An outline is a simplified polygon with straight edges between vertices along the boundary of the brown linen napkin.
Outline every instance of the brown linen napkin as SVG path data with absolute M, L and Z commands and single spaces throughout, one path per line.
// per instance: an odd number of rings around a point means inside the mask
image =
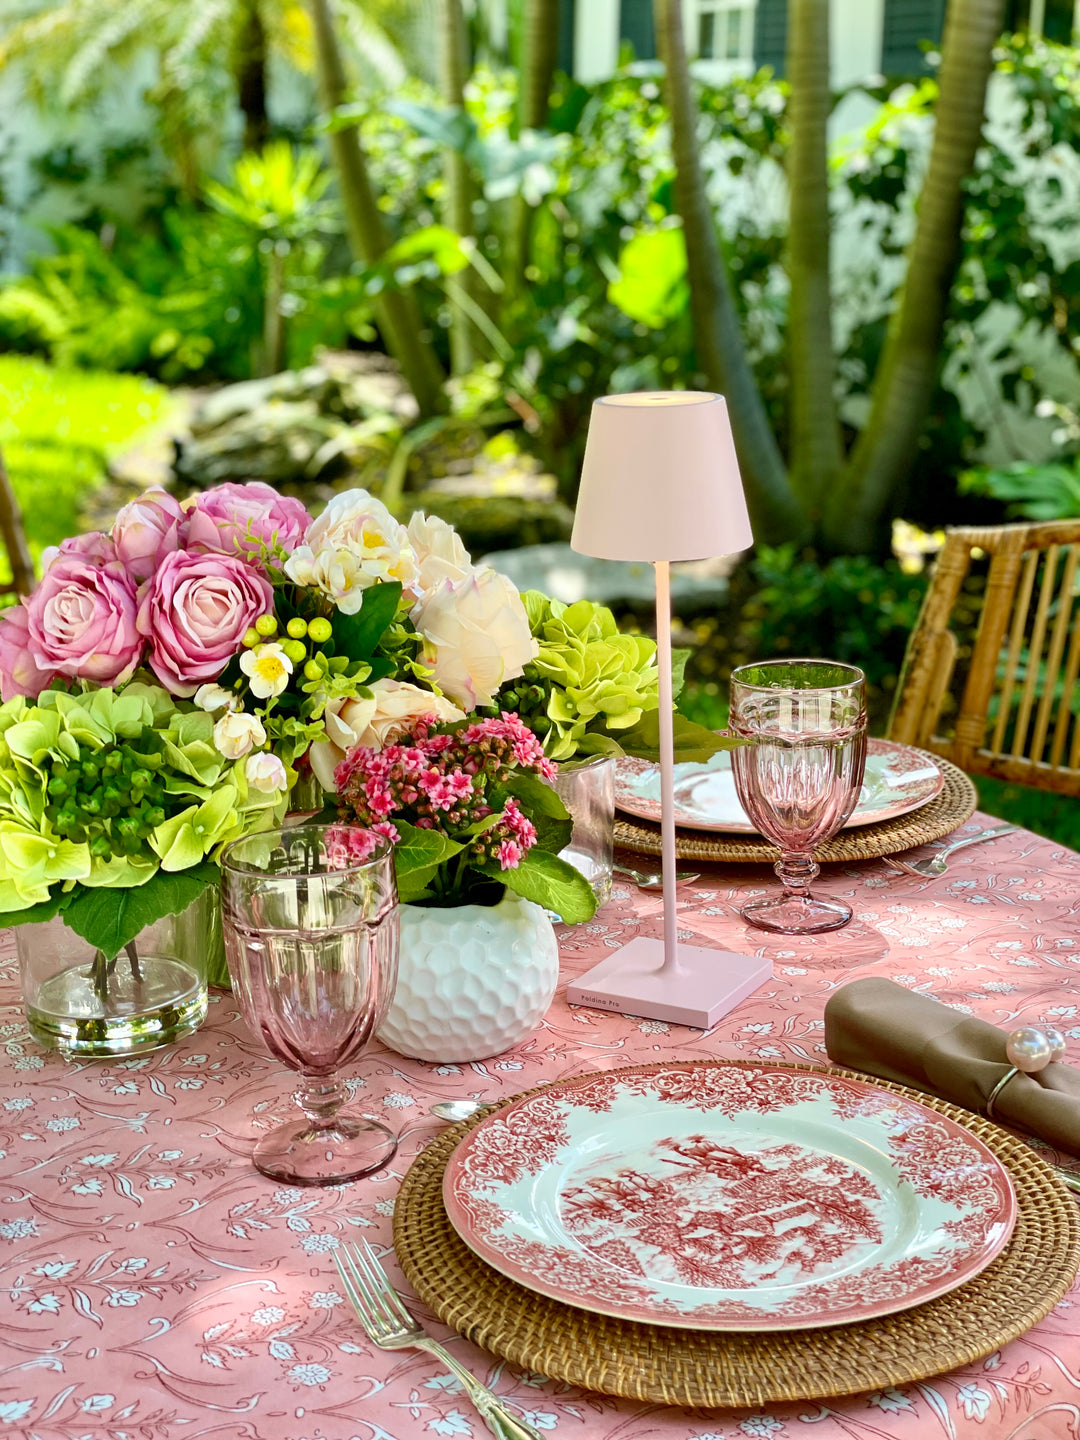
M 1010 1068 L 1004 1052 L 1008 1033 L 985 1021 L 968 1016 L 884 978 L 867 977 L 841 987 L 825 1006 L 825 1041 L 828 1054 L 835 1063 L 926 1091 L 982 1114 L 994 1085 Z M 1080 1073 L 1063 1062 L 1056 1062 L 1034 1075 L 1016 1074 L 1001 1091 L 995 1104 L 995 1118 L 1080 1157 Z

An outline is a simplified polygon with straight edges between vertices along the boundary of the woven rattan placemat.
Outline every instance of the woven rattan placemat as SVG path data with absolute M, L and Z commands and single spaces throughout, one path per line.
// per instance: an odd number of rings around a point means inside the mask
M 918 751 L 942 769 L 946 785 L 935 799 L 906 815 L 874 825 L 846 829 L 813 851 L 818 863 L 863 860 L 897 853 L 945 836 L 967 821 L 977 807 L 978 797 L 974 784 L 962 770 L 943 758 Z M 679 859 L 730 862 L 773 862 L 780 858 L 779 849 L 760 836 L 676 829 L 676 852 Z M 634 853 L 661 855 L 660 825 L 616 812 L 614 844 Z
M 488 1351 L 525 1370 L 603 1394 L 659 1404 L 714 1408 L 827 1398 L 906 1384 L 970 1363 L 997 1350 L 1038 1323 L 1067 1291 L 1080 1262 L 1080 1213 L 1075 1199 L 1025 1143 L 990 1122 L 952 1105 L 901 1087 L 880 1083 L 966 1125 L 1008 1167 L 1017 1194 L 1018 1216 L 1014 1235 L 1003 1253 L 981 1275 L 947 1295 L 908 1311 L 856 1325 L 763 1334 L 708 1333 L 634 1323 L 586 1313 L 522 1288 L 483 1263 L 450 1226 L 441 1197 L 442 1175 L 452 1149 L 484 1115 L 451 1127 L 418 1156 L 406 1176 L 395 1208 L 394 1237 L 397 1256 L 416 1294 L 440 1319 Z

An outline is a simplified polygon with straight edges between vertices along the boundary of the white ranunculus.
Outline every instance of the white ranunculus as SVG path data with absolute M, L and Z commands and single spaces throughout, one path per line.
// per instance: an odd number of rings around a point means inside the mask
M 261 721 L 255 716 L 240 712 L 226 712 L 214 726 L 213 737 L 216 748 L 226 759 L 235 760 L 248 754 L 253 749 L 266 743 L 266 733 Z
M 245 775 L 249 786 L 263 793 L 269 793 L 286 789 L 288 784 L 287 772 L 281 758 L 267 752 L 260 752 L 249 756 L 245 766 Z
M 328 740 L 317 742 L 310 747 L 308 756 L 312 769 L 320 783 L 328 791 L 334 791 L 334 770 L 350 750 L 359 745 L 380 749 L 396 740 L 419 717 L 432 714 L 442 723 L 464 718 L 463 712 L 445 698 L 410 684 L 382 678 L 370 686 L 372 699 L 335 699 L 328 702 L 323 718 Z
M 285 564 L 285 572 L 297 585 L 318 587 L 345 614 L 355 613 L 362 604 L 363 590 L 380 581 L 400 581 L 404 588 L 413 589 L 417 578 L 417 565 L 405 527 L 395 520 L 383 504 L 364 490 L 356 489 L 335 495 L 320 516 L 309 526 L 304 544 L 296 548 Z
M 212 712 L 225 707 L 231 711 L 239 708 L 239 699 L 235 692 L 215 683 L 208 683 L 200 687 L 195 694 L 194 702 L 197 707 L 207 712 Z
M 412 608 L 411 617 L 423 640 L 423 662 L 432 668 L 437 685 L 465 711 L 492 704 L 497 690 L 506 681 L 521 676 L 525 665 L 539 653 L 519 592 L 507 576 L 485 567 L 458 581 L 445 580 Z
M 473 569 L 470 556 L 456 530 L 440 518 L 427 516 L 419 510 L 411 518 L 407 532 L 418 566 L 418 576 L 411 592 L 418 598 L 445 580 L 457 581 L 465 578 Z

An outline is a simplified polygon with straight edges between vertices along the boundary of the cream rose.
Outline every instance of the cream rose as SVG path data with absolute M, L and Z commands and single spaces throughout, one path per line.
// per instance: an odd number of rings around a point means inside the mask
M 297 585 L 318 587 L 345 614 L 357 613 L 362 604 L 364 590 L 381 581 L 400 581 L 405 589 L 413 589 L 417 578 L 417 565 L 405 527 L 395 520 L 383 504 L 364 490 L 356 489 L 335 495 L 320 516 L 308 528 L 304 544 L 296 548 L 285 563 L 285 572 Z
M 445 580 L 459 581 L 466 578 L 473 570 L 470 556 L 457 532 L 448 523 L 437 517 L 429 517 L 419 510 L 411 518 L 407 533 L 418 567 L 417 579 L 411 590 L 419 598 Z
M 226 759 L 235 760 L 241 758 L 266 742 L 266 732 L 260 720 L 255 716 L 240 712 L 228 711 L 218 720 L 213 729 L 214 745 Z
M 372 683 L 372 699 L 335 699 L 328 702 L 323 719 L 328 739 L 311 745 L 307 755 L 315 776 L 326 790 L 334 791 L 334 771 L 349 750 L 359 745 L 380 749 L 391 743 L 422 715 L 433 715 L 442 723 L 464 718 L 463 712 L 445 698 L 405 682 L 383 679 Z
M 265 752 L 259 752 L 248 757 L 245 767 L 245 777 L 251 787 L 263 793 L 271 793 L 286 789 L 288 785 L 288 777 L 284 764 L 278 756 Z
M 414 625 L 423 638 L 423 662 L 433 669 L 435 682 L 455 702 L 467 711 L 493 703 L 496 692 L 505 681 L 519 677 L 538 651 L 519 592 L 507 576 L 485 567 L 458 581 L 445 580 L 413 607 L 411 614 Z

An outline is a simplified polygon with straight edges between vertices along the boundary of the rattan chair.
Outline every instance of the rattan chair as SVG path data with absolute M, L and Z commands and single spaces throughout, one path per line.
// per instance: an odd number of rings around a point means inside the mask
M 3 459 L 0 452 L 0 536 L 7 553 L 11 579 L 5 582 L 0 579 L 0 595 L 13 593 L 22 596 L 29 594 L 35 584 L 34 570 L 25 535 L 21 510 L 13 490 Z
M 1080 794 L 1080 606 L 1076 605 L 1080 562 L 1080 519 L 1045 523 L 949 530 L 908 649 L 889 730 L 890 739 L 931 749 L 967 771 L 1067 794 Z M 949 625 L 975 561 L 981 565 L 984 556 L 989 561 L 978 627 L 973 645 L 963 645 Z M 949 716 L 954 683 L 960 699 Z M 967 672 L 959 677 L 958 656 Z

